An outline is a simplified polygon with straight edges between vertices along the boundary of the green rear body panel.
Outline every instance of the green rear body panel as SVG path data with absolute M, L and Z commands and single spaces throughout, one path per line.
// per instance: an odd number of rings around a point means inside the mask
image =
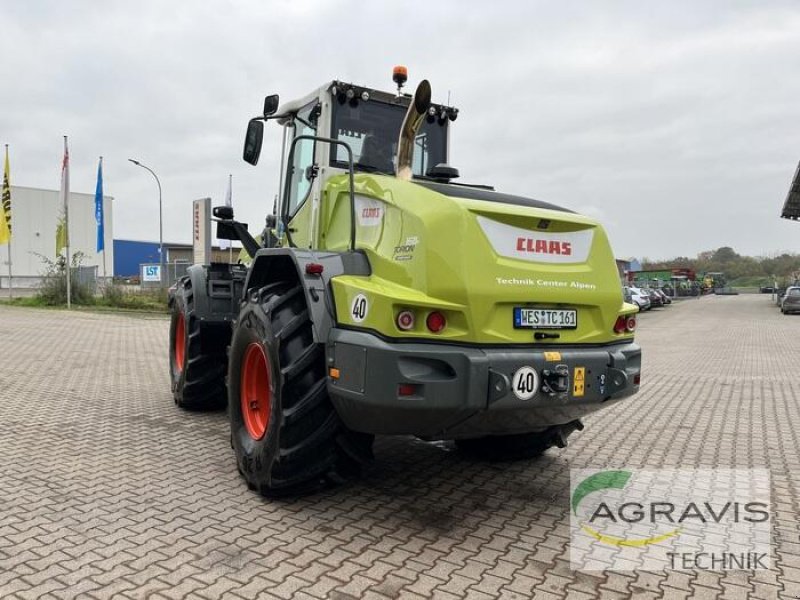
M 397 340 L 424 340 L 475 345 L 603 345 L 633 341 L 633 335 L 613 333 L 616 318 L 636 312 L 635 306 L 624 303 L 616 265 L 605 231 L 595 220 L 566 211 L 450 196 L 417 184 L 386 176 L 358 174 L 356 178 L 357 248 L 367 253 L 372 270 L 371 276 L 337 276 L 332 281 L 338 326 L 366 330 Z M 350 202 L 346 177 L 332 177 L 324 187 L 319 222 L 321 249 L 346 251 L 350 232 Z M 513 308 L 519 307 L 576 309 L 577 328 L 557 330 L 558 337 L 534 342 L 533 330 L 513 327 Z M 434 309 L 445 314 L 448 326 L 439 334 L 429 332 L 424 319 Z M 404 332 L 395 325 L 398 312 L 410 308 L 417 317 L 413 329 Z M 353 311 L 358 296 L 362 310 Z

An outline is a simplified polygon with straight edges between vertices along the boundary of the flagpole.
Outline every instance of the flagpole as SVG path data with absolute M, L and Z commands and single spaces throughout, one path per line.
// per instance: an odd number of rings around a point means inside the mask
M 95 209 L 97 222 L 97 248 L 102 247 L 103 288 L 107 287 L 106 257 L 104 235 L 104 196 L 102 186 L 102 165 L 103 157 L 99 156 L 98 181 L 95 196 L 95 201 L 96 205 Z
M 231 207 L 232 205 L 232 174 L 229 174 L 228 196 L 226 199 Z M 232 241 L 228 239 L 229 247 L 229 264 L 232 264 Z
M 11 253 L 12 251 L 12 243 L 10 238 L 8 244 L 8 264 L 9 286 L 9 298 L 13 300 L 13 286 L 12 263 Z
M 9 235 L 8 242 L 8 264 L 9 286 L 9 298 L 13 299 L 13 284 L 12 261 L 12 249 L 11 228 L 10 211 L 6 217 L 8 220 Z M 6 168 L 8 165 L 8 144 L 5 144 L 4 182 L 4 186 L 3 192 L 5 192 L 6 185 L 8 187 L 9 197 L 9 211 L 10 209 L 10 174 Z
M 68 136 L 64 135 L 65 156 L 67 160 L 65 167 L 66 171 L 64 188 L 65 240 L 66 244 L 65 248 L 66 252 L 66 280 L 67 310 L 71 309 L 71 271 L 70 248 L 69 223 L 69 173 L 67 137 Z

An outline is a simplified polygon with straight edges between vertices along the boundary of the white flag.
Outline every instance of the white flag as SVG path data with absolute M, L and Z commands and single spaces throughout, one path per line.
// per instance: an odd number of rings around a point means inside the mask
M 64 136 L 64 155 L 62 163 L 61 184 L 59 196 L 60 212 L 57 228 L 56 237 L 56 255 L 60 254 L 63 249 L 67 248 L 67 260 L 69 260 L 68 252 L 69 244 L 68 232 L 69 214 L 69 155 L 66 136 Z
M 225 205 L 232 208 L 232 175 L 229 175 L 228 185 L 225 197 Z M 231 241 L 226 239 L 219 239 L 219 249 L 227 249 L 231 247 Z

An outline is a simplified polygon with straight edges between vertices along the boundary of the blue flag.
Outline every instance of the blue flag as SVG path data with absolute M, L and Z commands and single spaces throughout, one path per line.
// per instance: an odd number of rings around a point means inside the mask
M 102 157 L 100 157 L 98 167 L 95 201 L 95 214 L 97 226 L 97 252 L 104 251 L 104 220 L 103 197 L 102 164 Z

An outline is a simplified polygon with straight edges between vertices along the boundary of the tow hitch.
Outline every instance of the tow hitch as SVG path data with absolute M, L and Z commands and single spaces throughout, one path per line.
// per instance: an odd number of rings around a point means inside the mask
M 542 372 L 542 384 L 541 388 L 544 393 L 553 394 L 559 394 L 569 392 L 569 370 L 568 365 L 557 365 L 554 369 L 544 369 Z
M 565 448 L 568 444 L 567 439 L 569 435 L 575 431 L 581 431 L 585 428 L 583 424 L 579 419 L 574 421 L 570 422 L 563 425 L 557 426 L 551 428 L 552 434 L 552 441 L 555 446 L 559 448 Z

